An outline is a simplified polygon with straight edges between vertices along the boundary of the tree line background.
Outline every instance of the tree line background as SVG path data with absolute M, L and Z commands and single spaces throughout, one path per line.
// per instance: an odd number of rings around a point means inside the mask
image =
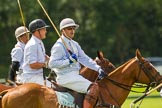
M 108 59 L 113 63 L 117 65 L 124 63 L 127 60 L 135 56 L 135 51 L 138 47 L 144 57 L 151 56 L 162 56 L 162 52 L 161 48 L 162 44 L 162 0 L 40 0 L 44 6 L 48 13 L 51 18 L 59 30 L 59 24 L 62 19 L 68 17 L 73 18 L 80 26 L 76 33 L 74 40 L 78 41 L 82 47 L 82 48 L 90 57 L 95 58 L 97 54 L 96 53 L 97 50 L 101 50 Z M 16 42 L 15 36 L 14 35 L 15 29 L 19 26 L 23 25 L 22 22 L 17 2 L 17 0 L 0 0 L 0 49 L 0 78 L 6 78 L 8 72 L 8 68 L 11 62 L 10 53 Z M 50 55 L 51 48 L 58 38 L 58 36 L 44 13 L 36 0 L 20 0 L 23 11 L 24 16 L 27 27 L 30 22 L 31 21 L 36 18 L 40 18 L 44 20 L 49 25 L 52 27 L 48 29 L 47 38 L 43 40 L 45 45 L 47 54 Z

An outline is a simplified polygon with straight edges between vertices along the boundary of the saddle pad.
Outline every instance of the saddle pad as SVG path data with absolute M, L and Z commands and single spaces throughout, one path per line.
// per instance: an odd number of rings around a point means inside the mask
M 74 97 L 70 94 L 66 92 L 57 92 L 56 90 L 56 93 L 58 101 L 61 106 L 65 106 L 74 108 L 75 106 L 74 101 Z

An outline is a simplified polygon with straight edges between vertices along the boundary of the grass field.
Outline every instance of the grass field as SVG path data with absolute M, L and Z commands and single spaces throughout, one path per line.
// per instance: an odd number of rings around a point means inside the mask
M 141 104 L 138 108 L 157 108 L 162 108 L 162 97 L 160 97 L 159 92 L 155 91 L 151 93 L 151 94 L 144 98 L 144 99 Z M 136 93 L 130 92 L 129 96 L 128 97 L 122 106 L 122 108 L 131 108 L 130 106 L 132 102 L 138 98 L 139 97 L 143 95 L 140 93 Z M 134 105 L 136 106 L 132 108 L 136 108 L 137 108 L 137 106 L 141 103 L 139 102 Z

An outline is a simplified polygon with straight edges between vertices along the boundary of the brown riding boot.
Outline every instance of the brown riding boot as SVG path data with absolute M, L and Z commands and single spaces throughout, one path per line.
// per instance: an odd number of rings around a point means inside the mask
M 96 103 L 98 96 L 99 92 L 99 88 L 97 83 L 92 83 L 94 84 L 91 84 L 88 90 L 88 92 L 85 97 L 83 104 L 83 108 L 93 108 Z

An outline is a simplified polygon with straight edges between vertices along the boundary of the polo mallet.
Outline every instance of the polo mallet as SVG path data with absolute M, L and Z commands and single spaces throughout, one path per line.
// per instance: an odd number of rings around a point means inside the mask
M 49 16 L 47 12 L 44 7 L 40 1 L 41 0 L 37 0 L 37 1 L 41 7 L 47 17 L 52 25 L 54 29 L 57 33 L 63 43 L 65 47 L 69 53 L 71 55 L 72 55 L 72 51 L 68 48 L 65 42 L 60 35 L 60 34 L 57 29 L 55 25 Z
M 16 83 L 15 82 L 8 79 L 5 81 L 8 82 L 8 83 L 13 85 L 16 86 Z
M 162 87 L 162 83 L 160 84 L 151 90 L 147 92 L 142 96 L 138 98 L 134 101 L 131 103 L 131 108 L 135 108 L 133 106 L 139 101 L 144 98 L 150 94 L 154 91 L 161 87 Z
M 20 2 L 20 0 L 17 0 L 17 1 L 19 8 L 20 13 L 23 25 L 24 25 L 26 34 L 29 38 L 29 34 L 27 32 L 26 26 L 23 13 Z

